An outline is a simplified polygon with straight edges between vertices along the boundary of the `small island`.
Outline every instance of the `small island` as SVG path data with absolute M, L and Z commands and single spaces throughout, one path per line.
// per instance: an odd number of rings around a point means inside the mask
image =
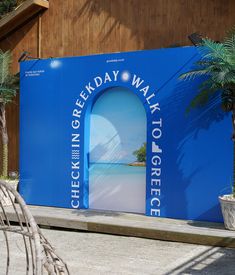
M 146 165 L 146 142 L 144 142 L 142 146 L 137 150 L 133 152 L 133 155 L 135 155 L 137 160 L 133 162 L 128 164 L 130 166 L 138 166 L 145 167 Z
M 145 167 L 146 165 L 146 163 L 144 162 L 140 162 L 136 161 L 132 163 L 127 164 L 129 165 L 127 166 L 134 166 Z

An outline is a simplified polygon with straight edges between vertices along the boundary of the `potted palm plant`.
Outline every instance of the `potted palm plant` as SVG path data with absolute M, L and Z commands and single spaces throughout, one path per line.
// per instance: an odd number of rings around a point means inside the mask
M 0 128 L 2 144 L 2 165 L 1 170 L 0 179 L 5 181 L 10 182 L 16 187 L 18 182 L 16 179 L 12 180 L 9 176 L 8 171 L 8 137 L 6 117 L 6 105 L 12 101 L 16 94 L 19 84 L 18 76 L 13 75 L 10 71 L 11 61 L 12 60 L 11 56 L 11 52 L 9 51 L 4 52 L 0 50 Z M 6 194 L 0 193 L 0 198 L 3 203 L 7 205 L 9 198 L 7 198 Z
M 235 28 L 226 37 L 223 42 L 219 43 L 207 38 L 203 39 L 201 43 L 198 46 L 201 53 L 201 58 L 195 65 L 195 69 L 189 71 L 181 75 L 180 79 L 193 81 L 197 77 L 204 77 L 198 92 L 189 105 L 189 109 L 204 105 L 216 95 L 220 92 L 223 111 L 232 113 L 232 123 L 233 129 L 232 138 L 235 151 Z M 235 160 L 234 158 L 233 171 L 233 184 L 232 193 L 230 194 L 219 197 L 221 205 L 224 220 L 225 228 L 232 230 L 235 230 Z

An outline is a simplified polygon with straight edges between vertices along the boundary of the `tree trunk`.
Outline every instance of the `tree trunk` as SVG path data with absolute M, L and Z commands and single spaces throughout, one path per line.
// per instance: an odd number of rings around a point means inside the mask
M 4 103 L 0 103 L 0 127 L 2 139 L 2 175 L 4 178 L 8 177 L 8 138 L 6 122 L 6 114 L 5 105 Z

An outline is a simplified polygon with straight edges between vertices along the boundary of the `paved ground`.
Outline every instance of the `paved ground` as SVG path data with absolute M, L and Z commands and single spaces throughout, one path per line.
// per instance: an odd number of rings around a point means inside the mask
M 217 275 L 228 274 L 235 275 L 235 249 L 214 248 L 207 246 L 168 242 L 130 237 L 108 235 L 102 234 L 43 229 L 45 235 L 57 249 L 57 251 L 67 262 L 72 275 L 83 275 L 115 274 L 134 275 L 143 274 L 164 275 L 181 274 L 210 274 Z M 11 237 L 12 240 L 11 245 L 12 251 L 11 258 L 14 259 L 14 267 L 10 273 L 16 275 L 25 274 L 24 269 L 24 258 L 22 252 L 22 244 L 18 236 L 14 234 Z M 0 275 L 5 274 L 3 267 L 5 263 L 6 250 L 3 235 L 0 233 Z

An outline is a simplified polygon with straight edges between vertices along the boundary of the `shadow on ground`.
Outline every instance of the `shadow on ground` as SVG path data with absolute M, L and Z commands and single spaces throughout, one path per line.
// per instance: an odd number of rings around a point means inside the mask
M 213 248 L 209 248 L 201 253 L 188 259 L 187 261 L 182 261 L 182 263 L 163 274 L 165 275 L 180 274 L 214 274 L 212 275 L 221 274 L 235 274 L 235 260 L 234 262 L 235 250 L 233 249 L 227 249 L 215 247 L 211 247 Z

